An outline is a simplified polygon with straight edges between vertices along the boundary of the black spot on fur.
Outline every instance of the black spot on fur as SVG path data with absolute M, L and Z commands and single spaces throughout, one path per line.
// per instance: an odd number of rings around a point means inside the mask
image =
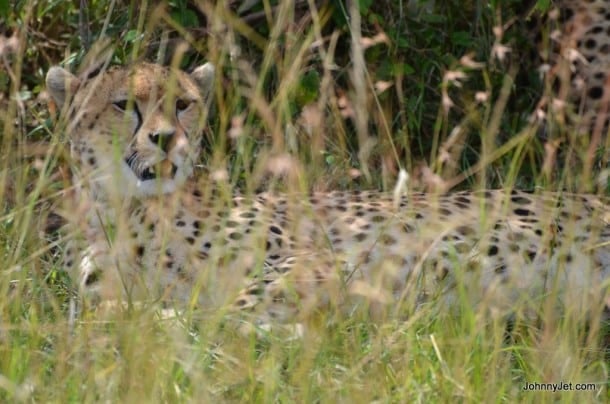
M 593 49 L 595 48 L 597 43 L 596 42 L 594 39 L 590 38 L 586 40 L 585 39 L 584 46 L 589 49 Z M 601 30 L 601 27 L 597 27 L 595 28 L 600 28 Z
M 85 281 L 85 285 L 88 286 L 89 286 L 99 281 L 99 280 L 101 276 L 101 272 L 97 270 L 94 271 L 86 277 Z
M 455 198 L 455 201 L 459 203 L 467 205 L 470 204 L 470 199 L 468 197 L 464 196 L 459 196 Z
M 385 234 L 385 235 L 380 236 L 380 241 L 385 245 L 392 245 L 396 243 L 396 239 L 393 237 L 389 235 Z
M 497 255 L 499 250 L 497 246 L 495 245 L 491 245 L 488 250 L 487 255 L 489 256 L 493 256 Z
M 439 209 L 439 213 L 444 216 L 450 216 L 452 213 L 453 212 L 449 209 L 443 207 Z
M 511 197 L 511 202 L 518 205 L 526 205 L 530 203 L 530 200 L 522 196 L 518 195 L 515 195 Z
M 535 214 L 531 210 L 522 208 L 518 208 L 514 210 L 514 213 L 519 216 L 525 216 L 523 217 L 532 216 Z
M 359 233 L 354 236 L 354 237 L 356 240 L 361 242 L 362 241 L 366 240 L 368 236 L 366 233 Z
M 588 95 L 591 99 L 596 100 L 602 98 L 603 94 L 603 88 L 599 86 L 595 86 L 591 88 L 590 88 L 588 92 Z
M 387 219 L 384 216 L 380 215 L 376 215 L 371 218 L 371 220 L 372 222 L 377 223 L 381 223 L 385 221 Z
M 404 233 L 411 233 L 415 231 L 415 227 L 410 224 L 406 223 L 402 225 L 402 228 Z
M 241 233 L 237 232 L 233 232 L 229 234 L 229 238 L 231 238 L 233 240 L 241 240 L 243 237 Z
M 474 234 L 476 232 L 471 227 L 467 226 L 460 226 L 456 228 L 456 231 L 461 235 L 466 237 Z

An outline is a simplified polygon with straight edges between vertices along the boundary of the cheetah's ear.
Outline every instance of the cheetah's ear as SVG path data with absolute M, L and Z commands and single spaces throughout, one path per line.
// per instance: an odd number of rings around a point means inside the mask
M 198 85 L 203 96 L 205 101 L 208 102 L 212 98 L 211 96 L 214 88 L 215 68 L 212 63 L 209 62 L 196 68 L 191 74 L 191 76 Z
M 63 68 L 58 66 L 53 66 L 48 70 L 46 77 L 46 83 L 47 89 L 55 102 L 57 103 L 58 107 L 62 107 L 68 97 L 75 92 L 80 82 L 80 80 L 72 74 Z

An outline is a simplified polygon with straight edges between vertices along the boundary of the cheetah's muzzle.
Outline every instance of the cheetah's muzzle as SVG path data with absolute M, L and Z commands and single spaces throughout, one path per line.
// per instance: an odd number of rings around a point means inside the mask
M 161 161 L 153 165 L 147 166 L 143 166 L 138 158 L 137 153 L 133 152 L 130 156 L 125 159 L 125 163 L 129 166 L 140 181 L 154 180 L 158 177 L 164 179 L 173 179 L 177 171 L 178 167 L 173 163 L 167 159 Z

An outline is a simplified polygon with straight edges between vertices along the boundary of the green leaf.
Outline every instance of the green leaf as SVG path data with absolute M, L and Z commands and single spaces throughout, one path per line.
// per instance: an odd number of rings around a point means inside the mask
M 542 13 L 545 13 L 549 11 L 551 7 L 551 1 L 549 0 L 538 0 L 535 5 L 535 7 L 533 8 Z
M 373 0 L 358 0 L 359 5 L 359 9 L 362 14 L 366 14 L 373 3 Z
M 314 70 L 310 70 L 302 76 L 298 89 L 296 93 L 296 100 L 299 105 L 304 105 L 315 100 L 318 96 L 319 89 L 320 85 L 320 78 L 318 72 Z
M 444 23 L 447 19 L 447 17 L 439 14 L 429 13 L 423 13 L 421 17 L 422 21 L 423 21 L 427 23 L 437 23 L 435 24 Z
M 456 31 L 451 33 L 451 41 L 453 45 L 457 45 L 467 47 L 472 45 L 472 38 L 470 34 L 470 33 L 463 31 Z
M 393 66 L 393 71 L 396 75 L 396 73 L 400 73 L 404 75 L 410 75 L 414 73 L 415 73 L 415 71 L 414 67 L 406 63 L 395 63 Z
M 183 14 L 183 26 L 185 27 L 189 27 L 191 28 L 196 27 L 200 24 L 198 20 L 197 15 L 194 11 L 190 10 L 186 10 Z
M 129 43 L 131 43 L 135 41 L 138 36 L 138 34 L 137 30 L 129 30 L 125 35 L 125 41 Z
M 8 90 L 9 84 L 9 75 L 2 71 L 0 71 L 0 90 L 1 92 L 5 92 Z
M 10 10 L 9 4 L 9 0 L 0 0 L 0 17 L 4 18 L 4 19 L 8 18 Z
M 176 10 L 171 13 L 172 19 L 179 23 L 182 27 L 189 28 L 198 26 L 198 19 L 196 13 L 188 9 L 183 9 L 181 10 Z
M 407 37 L 405 36 L 398 36 L 396 40 L 396 45 L 400 48 L 408 48 L 410 43 Z

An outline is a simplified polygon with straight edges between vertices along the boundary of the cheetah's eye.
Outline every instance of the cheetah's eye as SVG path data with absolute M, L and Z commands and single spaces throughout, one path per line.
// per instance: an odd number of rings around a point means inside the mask
M 177 99 L 179 100 L 176 100 L 176 111 L 178 112 L 182 112 L 187 109 L 190 105 L 190 102 L 181 99 Z
M 120 111 L 123 112 L 127 109 L 127 104 L 128 104 L 127 100 L 121 100 L 119 101 L 113 102 L 113 106 Z

